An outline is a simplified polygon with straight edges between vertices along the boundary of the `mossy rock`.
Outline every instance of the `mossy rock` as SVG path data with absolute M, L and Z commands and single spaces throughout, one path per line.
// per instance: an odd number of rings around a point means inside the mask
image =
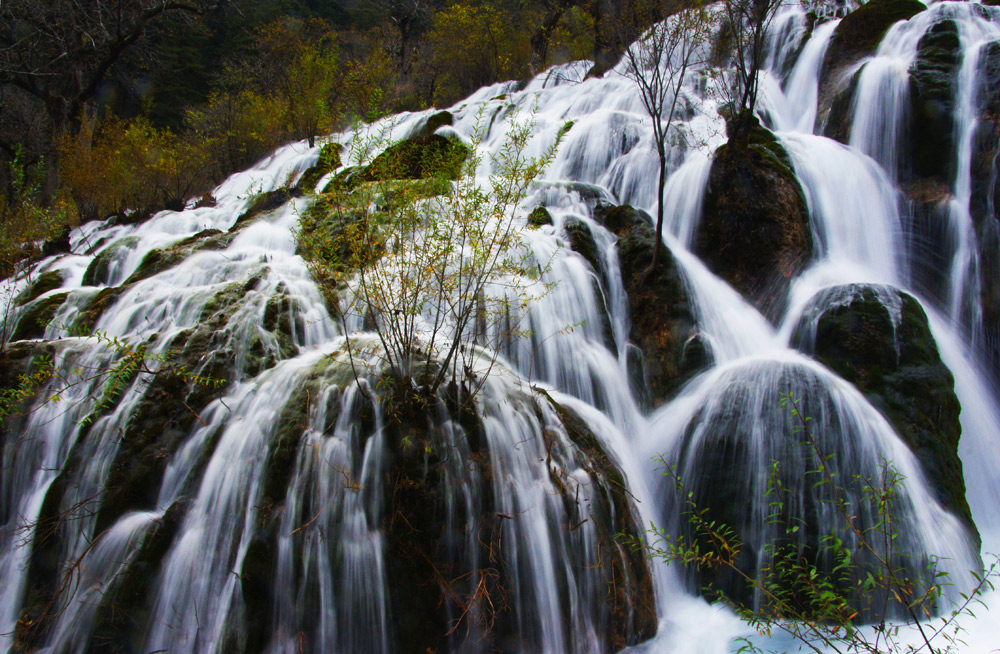
M 200 413 L 212 400 L 223 392 L 226 384 L 235 376 L 234 355 L 225 349 L 225 333 L 197 330 L 179 333 L 170 345 L 166 358 L 172 365 L 161 368 L 147 383 L 141 399 L 130 414 L 121 437 L 121 443 L 105 482 L 105 492 L 95 527 L 99 532 L 111 525 L 127 512 L 156 509 L 161 481 L 167 465 L 186 440 L 194 426 L 203 422 Z M 179 374 L 180 369 L 186 370 L 191 376 Z M 198 463 L 198 469 L 207 463 L 207 459 Z M 203 379 L 219 380 L 220 385 Z M 209 440 L 219 436 L 217 431 Z M 194 380 L 194 374 L 203 380 Z
M 246 210 L 237 219 L 234 226 L 242 225 L 263 214 L 278 209 L 290 200 L 294 198 L 302 197 L 304 193 L 303 189 L 298 187 L 288 188 L 282 188 L 258 194 L 254 197 Z
M 453 113 L 446 111 L 440 111 L 429 116 L 414 132 L 414 136 L 423 137 L 434 134 L 440 127 L 453 125 L 454 121 Z
M 646 213 L 627 205 L 616 206 L 598 205 L 593 216 L 618 237 L 616 248 L 622 282 L 627 292 L 631 319 L 629 338 L 640 350 L 642 357 L 629 356 L 633 390 L 647 408 L 655 408 L 673 396 L 682 385 L 702 369 L 689 353 L 685 364 L 686 345 L 697 333 L 693 309 L 684 280 L 670 251 L 665 245 L 661 247 L 657 269 L 646 279 L 645 274 L 651 264 L 656 237 L 651 218 Z
M 575 451 L 580 455 L 575 463 L 582 467 L 597 484 L 600 490 L 597 500 L 591 504 L 589 518 L 599 523 L 602 543 L 607 549 L 611 561 L 602 561 L 605 579 L 621 580 L 608 589 L 607 605 L 613 608 L 605 626 L 607 636 L 605 651 L 618 651 L 646 640 L 655 635 L 658 621 L 649 566 L 642 551 L 627 546 L 627 540 L 638 534 L 639 525 L 624 476 L 614 461 L 585 421 L 571 409 L 554 401 L 547 393 L 541 392 L 557 412 Z M 562 490 L 567 511 L 571 511 L 570 505 L 575 502 L 569 495 L 573 489 L 556 484 Z M 555 456 L 552 443 L 547 443 L 551 458 Z M 589 562 L 579 561 L 583 566 Z
M 813 244 L 806 201 L 802 190 L 790 166 L 790 158 L 773 136 L 759 125 L 754 125 L 746 142 L 730 141 L 717 149 L 712 163 L 701 220 L 692 249 L 710 269 L 725 280 L 772 320 L 781 315 L 790 281 L 810 261 Z
M 962 48 L 957 25 L 954 20 L 945 20 L 934 24 L 923 36 L 918 43 L 916 59 L 910 69 L 911 136 L 909 142 L 912 148 L 912 161 L 913 173 L 919 177 L 935 177 L 950 181 L 954 176 L 955 126 L 953 117 L 958 88 L 958 75 L 962 57 Z
M 527 222 L 529 228 L 538 228 L 547 225 L 552 225 L 553 221 L 550 213 L 544 206 L 536 206 L 529 214 Z
M 116 302 L 118 298 L 124 291 L 124 287 L 111 287 L 101 289 L 86 306 L 80 309 L 72 327 L 72 332 L 87 334 L 91 333 L 103 313 Z
M 676 487 L 665 488 L 664 498 L 671 498 L 667 511 L 687 511 L 692 501 L 701 520 L 712 523 L 718 533 L 729 533 L 728 542 L 741 544 L 732 551 L 737 572 L 726 566 L 690 567 L 689 583 L 714 600 L 721 594 L 738 604 L 758 610 L 774 610 L 747 579 L 759 579 L 768 569 L 779 578 L 764 576 L 792 593 L 802 578 L 793 573 L 780 577 L 788 562 L 782 554 L 789 553 L 798 569 L 815 567 L 821 579 L 828 580 L 860 611 L 860 622 L 905 616 L 905 609 L 877 588 L 863 589 L 862 580 L 884 568 L 864 548 L 834 507 L 839 500 L 851 507 L 850 525 L 871 538 L 882 538 L 878 527 L 885 519 L 872 497 L 871 485 L 879 485 L 886 463 L 873 452 L 864 417 L 856 422 L 853 413 L 842 411 L 843 393 L 810 364 L 750 361 L 722 372 L 685 429 L 668 462 L 684 486 L 680 496 Z M 891 564 L 910 579 L 929 584 L 937 583 L 927 559 L 915 554 L 895 558 Z M 908 528 L 912 523 L 901 519 L 893 525 L 892 540 L 900 552 L 920 552 L 924 535 Z M 680 521 L 678 538 L 708 554 L 720 551 L 718 542 L 710 542 L 692 521 Z M 828 537 L 834 532 L 854 558 L 854 565 L 841 569 Z M 803 614 L 814 615 L 807 592 L 792 599 Z M 828 472 L 831 483 L 823 483 L 822 468 Z M 782 403 L 791 394 L 795 409 Z
M 492 459 L 476 413 L 459 418 L 466 431 L 463 445 L 448 444 L 447 435 L 425 420 L 410 419 L 389 426 L 390 439 L 394 444 L 393 462 L 387 475 L 387 558 L 391 598 L 397 633 L 406 635 L 397 643 L 400 651 L 413 654 L 459 648 L 461 643 L 483 641 L 491 648 L 536 651 L 539 646 L 517 621 L 517 612 L 531 607 L 511 606 L 504 594 L 518 582 L 509 576 L 506 522 L 520 517 L 498 513 Z M 582 551 L 567 551 L 568 563 L 576 571 L 600 569 L 602 579 L 615 579 L 616 584 L 601 585 L 597 631 L 601 650 L 611 652 L 647 639 L 655 633 L 657 621 L 648 561 L 617 538 L 616 534 L 638 535 L 638 523 L 621 473 L 582 419 L 542 394 L 539 398 L 511 398 L 523 411 L 531 411 L 534 402 L 552 402 L 570 443 L 547 431 L 543 441 L 551 480 L 560 494 L 571 528 L 593 521 L 603 556 L 595 561 Z M 490 575 L 482 580 L 482 588 L 496 612 L 488 616 L 492 629 L 482 630 L 475 623 L 457 641 L 447 638 L 449 616 L 462 607 L 455 600 L 475 594 L 477 576 L 461 574 L 474 561 L 490 562 Z M 448 481 L 465 485 L 464 501 L 454 507 L 464 514 L 448 520 Z M 590 480 L 586 506 L 570 471 L 585 470 Z M 467 552 L 464 525 L 476 524 L 479 553 Z M 442 569 L 450 571 L 448 586 L 442 585 Z
M 317 184 L 321 178 L 342 165 L 341 156 L 343 149 L 343 145 L 339 143 L 328 143 L 321 147 L 317 164 L 309 168 L 304 172 L 296 185 L 297 188 L 307 192 L 311 192 L 315 190 Z
M 116 580 L 116 585 L 106 592 L 97 610 L 86 651 L 90 654 L 133 654 L 144 651 L 145 630 L 151 617 L 150 583 L 157 575 L 182 524 L 184 514 L 187 508 L 184 501 L 178 501 L 169 507 L 161 518 L 152 525 L 141 543 L 133 561 Z
M 581 220 L 570 217 L 564 222 L 563 229 L 566 234 L 570 248 L 582 256 L 588 263 L 594 272 L 602 279 L 605 275 L 596 242 L 589 226 Z
M 96 256 L 85 271 L 82 281 L 82 285 L 89 286 L 107 285 L 110 281 L 111 272 L 110 268 L 113 261 L 126 250 L 130 250 L 136 247 L 139 241 L 138 237 L 125 237 L 115 242 L 102 250 Z
M 62 272 L 57 270 L 53 270 L 41 274 L 25 289 L 14 299 L 14 306 L 23 306 L 36 299 L 40 296 L 50 291 L 61 287 L 64 281 Z
M 976 533 L 968 504 L 958 445 L 961 434 L 960 405 L 954 390 L 953 376 L 941 359 L 923 308 L 913 297 L 894 288 L 856 284 L 826 289 L 811 300 L 796 327 L 792 341 L 793 345 L 814 356 L 825 365 L 858 388 L 890 422 L 917 457 L 941 504 L 965 522 L 972 533 Z
M 392 144 L 366 167 L 361 175 L 361 181 L 371 181 L 397 179 L 422 179 L 433 178 L 458 179 L 464 162 L 470 153 L 469 148 L 460 142 L 435 134 L 431 134 L 405 140 Z
M 23 312 L 11 337 L 11 341 L 16 341 L 42 338 L 46 328 L 52 321 L 58 310 L 65 302 L 70 293 L 57 293 L 44 298 L 34 300 Z
M 169 246 L 165 248 L 159 248 L 148 251 L 136 269 L 122 285 L 129 286 L 167 270 L 179 264 L 195 252 L 208 249 L 217 250 L 225 248 L 236 234 L 228 233 L 215 229 L 206 229 Z

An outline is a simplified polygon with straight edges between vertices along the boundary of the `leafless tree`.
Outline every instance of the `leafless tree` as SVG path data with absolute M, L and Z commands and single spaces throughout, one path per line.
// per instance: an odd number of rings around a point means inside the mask
M 137 43 L 153 21 L 166 14 L 176 12 L 199 14 L 211 0 L 44 0 L 4 0 L 0 5 L 0 91 L 13 88 L 36 99 L 48 116 L 54 134 L 59 135 L 78 120 L 85 105 L 92 100 L 111 69 L 131 47 Z
M 732 76 L 726 89 L 732 114 L 729 129 L 730 138 L 734 140 L 746 138 L 754 122 L 752 118 L 757 99 L 760 72 L 764 63 L 766 44 L 766 33 L 772 19 L 785 0 L 723 0 L 728 27 L 730 31 Z
M 691 67 L 699 63 L 709 34 L 708 16 L 703 8 L 696 2 L 685 9 L 655 23 L 624 51 L 621 72 L 635 83 L 643 105 L 651 119 L 659 163 L 657 199 L 656 241 L 651 265 L 644 275 L 648 277 L 656 268 L 662 243 L 662 233 L 664 216 L 663 195 L 667 173 L 667 136 L 682 97 L 682 88 L 685 78 Z M 677 6 L 655 0 L 644 8 L 654 17 L 666 17 Z

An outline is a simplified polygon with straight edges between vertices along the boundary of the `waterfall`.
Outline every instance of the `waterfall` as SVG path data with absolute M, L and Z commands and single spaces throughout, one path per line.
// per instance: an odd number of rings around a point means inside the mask
M 161 212 L 139 225 L 90 222 L 71 232 L 72 253 L 41 259 L 27 276 L 3 282 L 3 297 L 29 299 L 11 304 L 9 376 L 44 371 L 32 404 L 0 426 L 0 651 L 88 652 L 110 642 L 134 651 L 237 652 L 529 651 L 534 652 L 726 652 L 746 629 L 731 612 L 700 597 L 688 574 L 659 560 L 646 561 L 615 534 L 639 537 L 648 525 L 683 534 L 676 491 L 662 476 L 665 460 L 703 503 L 715 505 L 741 532 L 762 567 L 766 542 L 780 536 L 768 513 L 768 492 L 776 474 L 790 493 L 788 510 L 819 533 L 838 524 L 827 497 L 806 479 L 827 454 L 853 503 L 864 506 L 863 480 L 878 478 L 887 460 L 904 479 L 898 503 L 897 561 L 913 570 L 933 560 L 948 577 L 947 603 L 971 588 L 983 554 L 1000 545 L 999 402 L 990 366 L 982 361 L 991 333 L 984 299 L 994 284 L 980 237 L 995 215 L 975 215 L 977 132 L 983 122 L 981 53 L 1000 38 L 1000 10 L 975 3 L 942 1 L 890 27 L 872 51 L 847 67 L 850 130 L 840 143 L 820 133 L 830 109 L 819 79 L 843 20 L 811 16 L 799 4 L 785 8 L 771 26 L 758 115 L 773 134 L 806 211 L 810 256 L 780 290 L 780 315 L 766 315 L 698 253 L 715 150 L 725 142 L 718 75 L 705 64 L 688 75 L 671 135 L 663 240 L 677 297 L 642 295 L 629 271 L 647 225 L 614 225 L 607 215 L 618 204 L 656 215 L 658 163 L 650 120 L 623 68 L 588 77 L 589 61 L 556 66 L 523 84 L 505 81 L 482 89 L 448 110 L 454 121 L 437 132 L 495 153 L 515 120 L 534 120 L 527 154 L 537 155 L 572 121 L 557 157 L 515 211 L 519 221 L 541 206 L 551 221 L 525 230 L 522 245 L 551 289 L 517 310 L 525 331 L 504 344 L 479 396 L 468 406 L 449 388 L 420 408 L 395 404 L 376 358 L 348 359 L 349 341 L 378 349 L 361 314 L 340 320 L 296 244 L 299 222 L 313 200 L 284 188 L 318 161 L 320 148 L 292 142 L 214 189 L 215 204 Z M 959 502 L 899 415 L 907 403 L 827 355 L 837 318 L 862 306 L 887 335 L 877 355 L 902 368 L 908 346 L 932 358 L 920 370 L 954 396 L 958 468 L 966 490 Z M 925 35 L 953 20 L 960 50 L 948 114 L 954 137 L 934 181 L 913 166 L 913 73 Z M 655 352 L 635 345 L 645 324 L 689 314 L 691 325 L 681 340 L 663 324 Z M 435 110 L 397 115 L 376 126 L 398 140 L 418 132 Z M 970 629 L 969 653 L 989 640 L 1000 598 L 993 592 Z M 802 449 L 794 416 L 780 403 L 792 393 L 822 455 Z M 122 374 L 116 392 L 104 401 L 108 375 L 141 348 L 147 367 Z M 673 375 L 669 389 L 650 402 L 642 385 L 656 365 Z M 698 343 L 707 354 L 690 366 L 659 360 Z M 930 187 L 938 222 L 928 226 L 916 207 Z M 59 287 L 33 294 L 36 282 L 47 274 Z M 871 526 L 879 517 L 863 508 L 857 520 Z M 350 132 L 331 135 L 329 141 L 350 144 Z M 485 156 L 476 175 L 491 173 Z

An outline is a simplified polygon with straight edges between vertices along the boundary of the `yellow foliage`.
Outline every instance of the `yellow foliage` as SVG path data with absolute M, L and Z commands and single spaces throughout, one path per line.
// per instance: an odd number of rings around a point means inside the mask
M 471 90 L 500 80 L 521 77 L 526 73 L 531 52 L 528 31 L 519 28 L 515 18 L 500 7 L 459 2 L 441 11 L 436 15 L 431 29 L 427 36 L 429 52 L 425 66 L 436 78 L 434 84 L 434 99 L 439 105 L 457 99 Z
M 62 182 L 71 191 L 83 218 L 94 219 L 130 211 L 143 211 L 162 207 L 182 200 L 201 183 L 208 154 L 194 142 L 184 141 L 167 129 L 156 129 L 144 117 L 128 121 L 110 119 L 101 124 L 95 132 L 84 129 L 77 136 L 65 138 L 60 145 Z

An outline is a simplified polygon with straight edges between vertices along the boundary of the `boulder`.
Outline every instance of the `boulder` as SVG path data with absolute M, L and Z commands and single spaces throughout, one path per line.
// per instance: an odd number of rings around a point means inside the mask
M 740 605 L 756 610 L 775 608 L 746 578 L 772 583 L 793 594 L 802 584 L 801 572 L 815 566 L 821 580 L 830 581 L 862 614 L 862 622 L 904 616 L 906 611 L 881 589 L 862 589 L 862 579 L 883 568 L 861 545 L 837 507 L 838 500 L 850 507 L 851 524 L 879 544 L 884 518 L 876 495 L 885 471 L 874 423 L 854 394 L 840 389 L 829 374 L 806 362 L 753 361 L 721 370 L 683 431 L 683 436 L 669 460 L 682 486 L 664 497 L 674 497 L 681 515 L 696 515 L 725 536 L 731 549 L 720 549 L 719 543 L 708 538 L 695 519 L 681 520 L 679 537 L 709 555 L 731 556 L 738 573 L 726 566 L 708 565 L 690 570 L 690 582 L 714 600 L 719 592 Z M 893 521 L 894 546 L 912 555 L 893 560 L 905 577 L 930 585 L 938 582 L 921 551 L 923 525 L 899 505 Z M 839 558 L 829 538 L 834 533 L 853 557 L 853 565 L 838 569 Z M 806 591 L 798 608 L 807 615 L 816 610 Z M 971 561 L 978 553 L 969 542 L 967 554 Z
M 958 446 L 961 434 L 960 405 L 955 393 L 952 374 L 942 361 L 922 307 L 913 297 L 893 287 L 853 284 L 824 290 L 811 300 L 797 324 L 792 340 L 794 346 L 811 355 L 858 388 L 887 419 L 917 457 L 941 504 L 965 522 L 974 534 L 975 528 L 965 494 L 965 486 Z
M 29 286 L 14 298 L 14 306 L 22 306 L 36 299 L 47 292 L 61 287 L 64 281 L 62 272 L 57 270 L 53 270 L 41 274 L 29 284 Z
M 622 282 L 628 295 L 630 318 L 629 340 L 637 346 L 642 356 L 629 358 L 633 390 L 647 408 L 655 408 L 673 396 L 686 381 L 711 364 L 711 356 L 698 337 L 693 310 L 683 277 L 669 249 L 665 246 L 661 247 L 658 268 L 647 280 L 643 278 L 651 262 L 656 238 L 651 216 L 628 205 L 614 206 L 599 203 L 594 212 L 594 217 L 619 238 L 616 247 Z
M 552 225 L 553 221 L 550 212 L 543 206 L 537 206 L 529 214 L 527 223 L 530 228 L 536 228 L 548 225 Z
M 829 83 L 837 70 L 841 70 L 851 66 L 863 58 L 874 54 L 884 36 L 891 26 L 899 21 L 908 19 L 926 9 L 925 5 L 917 0 L 871 0 L 843 18 L 835 30 L 825 54 L 820 74 L 821 86 Z
M 15 341 L 42 338 L 46 328 L 52 321 L 59 309 L 68 298 L 69 293 L 56 293 L 33 301 L 26 306 L 17 323 L 10 340 Z
M 438 177 L 454 180 L 458 178 L 463 163 L 470 153 L 469 148 L 460 142 L 433 133 L 400 141 L 391 145 L 374 159 L 364 170 L 358 181 L 370 181 L 396 179 L 424 179 Z
M 813 245 L 805 197 L 792 169 L 788 155 L 770 132 L 755 124 L 747 142 L 731 141 L 719 147 L 714 156 L 703 206 L 703 215 L 696 234 L 693 250 L 711 270 L 725 280 L 772 320 L 780 316 L 790 280 L 810 261 Z
M 399 645 L 403 653 L 462 649 L 458 644 L 482 641 L 499 650 L 536 651 L 543 647 L 520 622 L 539 610 L 522 603 L 530 597 L 509 594 L 528 579 L 511 575 L 524 572 L 508 558 L 517 546 L 509 538 L 521 531 L 517 524 L 524 516 L 500 512 L 501 503 L 494 492 L 506 482 L 494 479 L 502 472 L 493 469 L 500 453 L 492 453 L 479 416 L 472 410 L 458 417 L 465 431 L 465 443 L 447 446 L 440 440 L 445 434 L 433 423 L 408 419 L 389 428 L 394 451 L 393 462 L 386 477 L 388 559 L 393 615 L 398 616 L 397 633 L 408 635 Z M 643 555 L 627 546 L 624 540 L 637 536 L 640 529 L 621 473 L 581 416 L 541 392 L 533 397 L 512 398 L 520 411 L 537 412 L 544 423 L 541 454 L 566 516 L 566 528 L 574 540 L 597 536 L 603 553 L 599 560 L 591 558 L 578 546 L 558 546 L 581 583 L 588 567 L 602 579 L 615 579 L 617 583 L 603 586 L 597 597 L 582 597 L 582 612 L 594 607 L 599 614 L 586 616 L 596 623 L 599 642 L 590 645 L 609 653 L 648 639 L 657 629 L 649 566 Z M 448 615 L 462 615 L 463 601 L 478 591 L 485 595 L 475 606 L 476 614 L 469 615 L 460 635 L 448 638 Z M 480 552 L 465 551 L 462 525 L 476 524 Z M 449 479 L 467 486 L 462 509 L 450 498 Z M 476 560 L 491 567 L 463 577 L 460 571 Z M 449 506 L 460 511 L 459 521 L 449 520 Z M 446 586 L 440 571 L 451 571 L 452 582 Z M 467 461 L 460 474 L 455 459 Z M 581 473 L 591 490 L 580 487 Z M 558 420 L 541 406 L 548 403 Z
M 585 618 L 596 626 L 590 649 L 612 653 L 654 635 L 657 621 L 650 568 L 641 551 L 630 548 L 619 535 L 634 539 L 642 532 L 619 466 L 582 417 L 541 390 L 512 390 L 503 404 L 515 411 L 533 436 L 518 446 L 539 464 L 524 473 L 551 489 L 549 506 L 524 507 L 524 515 L 503 508 L 509 473 L 494 466 L 521 466 L 486 434 L 488 406 L 458 402 L 452 386 L 432 400 L 401 391 L 397 382 L 385 377 L 376 384 L 380 405 L 393 408 L 384 422 L 376 420 L 370 399 L 359 393 L 345 406 L 346 391 L 356 383 L 345 361 L 326 357 L 302 380 L 301 389 L 282 411 L 276 436 L 271 437 L 254 536 L 239 575 L 254 638 L 265 643 L 274 605 L 290 591 L 274 587 L 278 538 L 292 538 L 296 548 L 315 538 L 336 542 L 336 532 L 354 493 L 363 493 L 370 528 L 381 534 L 388 609 L 393 618 L 389 635 L 396 652 L 458 651 L 471 644 L 499 651 L 539 651 L 533 603 L 528 565 L 518 560 L 530 522 L 555 512 L 565 514 L 550 536 L 578 584 L 562 584 L 555 590 L 566 621 Z M 321 428 L 324 438 L 345 438 L 335 432 L 339 414 L 351 411 L 353 435 L 344 442 L 349 460 L 380 460 L 364 469 L 329 471 L 328 467 L 307 465 L 302 450 Z M 296 559 L 291 590 L 305 599 L 296 616 L 303 626 L 298 640 L 308 649 L 315 643 L 318 603 L 308 600 L 319 590 Z M 343 477 L 343 490 L 326 497 L 301 496 L 294 507 L 286 505 L 287 490 L 293 475 L 299 488 L 312 488 L 312 475 Z M 290 510 L 303 522 L 293 535 L 279 533 Z M 332 565 L 338 566 L 339 553 L 332 551 Z M 327 427 L 314 423 L 319 414 Z

